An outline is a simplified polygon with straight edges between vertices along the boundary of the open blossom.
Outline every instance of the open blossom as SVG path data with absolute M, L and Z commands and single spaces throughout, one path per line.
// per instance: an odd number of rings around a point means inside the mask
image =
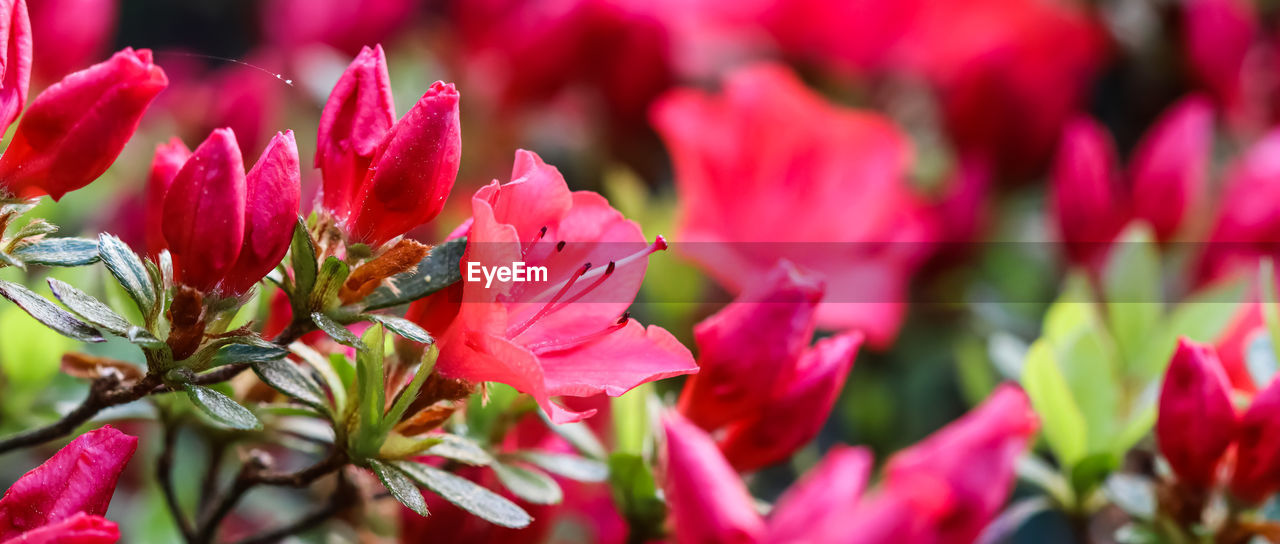
M 288 248 L 300 201 L 300 167 L 292 131 L 276 134 L 246 177 L 235 134 L 229 129 L 217 129 L 198 147 L 170 182 L 164 195 L 161 227 L 167 247 L 173 254 L 178 280 L 199 290 L 209 291 L 219 287 L 233 294 L 244 293 L 280 262 Z
M 400 120 L 395 121 L 384 56 L 380 47 L 372 49 L 366 47 L 342 75 L 326 103 L 319 127 L 316 162 L 325 177 L 321 205 L 343 224 L 356 241 L 378 246 L 434 219 L 440 212 L 453 186 L 460 165 L 461 143 L 459 112 L 459 94 L 452 84 L 437 81 Z
M 0 499 L 0 542 L 31 543 L 72 542 L 86 544 L 110 544 L 118 541 L 119 533 L 115 524 L 102 518 L 113 495 L 118 477 L 136 450 L 137 439 L 108 426 L 81 435 L 40 466 L 27 473 L 11 486 Z
M 101 175 L 115 160 L 136 129 L 143 113 L 154 98 L 168 83 L 163 71 L 153 63 L 151 50 L 125 48 L 106 61 L 67 76 L 37 96 L 21 118 L 11 143 L 0 158 L 0 185 L 15 194 L 28 197 L 48 194 L 56 200 L 68 192 L 83 187 Z
M 1205 98 L 1193 95 L 1171 106 L 1139 143 L 1126 177 L 1119 165 L 1113 141 L 1103 126 L 1089 118 L 1078 118 L 1067 124 L 1060 142 L 1052 173 L 1051 201 L 1052 213 L 1058 235 L 1066 245 L 1067 254 L 1077 263 L 1089 263 L 1104 255 L 1109 244 L 1131 220 L 1138 219 L 1150 223 L 1160 241 L 1172 240 L 1202 199 L 1207 183 L 1207 172 L 1212 144 L 1213 120 L 1211 106 Z
M 679 200 L 678 221 L 682 250 L 722 284 L 738 293 L 784 258 L 819 275 L 827 282 L 826 302 L 818 308 L 818 324 L 825 329 L 861 329 L 873 345 L 885 346 L 895 337 L 904 315 L 907 283 L 936 238 L 933 219 L 906 182 L 910 147 L 904 134 L 887 119 L 876 114 L 836 107 L 807 89 L 785 67 L 757 65 L 735 71 L 725 80 L 722 95 L 710 95 L 694 90 L 674 90 L 655 105 L 653 120 L 673 156 Z
M 16 120 L 26 101 L 32 69 L 32 33 L 26 0 L 0 0 L 0 80 L 0 131 L 7 131 L 8 127 Z
M 758 469 L 786 459 L 816 435 L 838 396 L 862 339 L 861 332 L 844 333 L 809 346 L 816 324 L 816 312 L 824 290 L 821 281 L 783 261 L 756 285 L 749 288 L 736 301 L 695 327 L 694 335 L 699 351 L 699 373 L 689 378 L 680 399 L 680 412 L 705 430 L 725 429 L 719 445 L 732 465 L 742 471 Z
M 901 542 L 973 542 L 1002 508 L 1013 488 L 1015 462 L 1027 449 L 1039 426 L 1025 393 L 1013 386 L 1000 386 L 982 405 L 919 443 L 891 457 L 878 488 L 863 498 L 871 461 L 869 452 L 838 446 L 782 496 L 768 519 L 762 520 L 741 480 L 719 453 L 711 436 L 674 413 L 664 420 L 666 439 L 662 468 L 663 487 L 668 498 L 676 543 L 713 542 L 855 542 L 875 544 Z
M 616 211 L 598 194 L 585 191 L 571 192 L 559 172 L 528 151 L 519 151 L 509 184 L 491 183 L 472 196 L 472 220 L 458 231 L 469 239 L 461 265 L 465 275 L 471 267 L 511 266 L 515 261 L 548 269 L 545 281 L 487 283 L 464 280 L 456 291 L 445 290 L 414 303 L 406 315 L 436 335 L 441 350 L 435 369 L 444 376 L 471 382 L 498 381 L 533 396 L 555 422 L 570 422 L 592 414 L 571 411 L 549 400 L 553 396 L 619 395 L 640 384 L 697 370 L 689 351 L 663 328 L 642 326 L 625 313 L 639 289 L 650 254 L 665 247 L 663 239 L 647 245 L 639 227 Z

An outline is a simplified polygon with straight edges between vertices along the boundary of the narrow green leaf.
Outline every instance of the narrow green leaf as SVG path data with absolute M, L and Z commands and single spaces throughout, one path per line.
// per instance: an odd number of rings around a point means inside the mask
M 639 541 L 646 542 L 661 537 L 660 532 L 667 515 L 666 503 L 658 496 L 655 479 L 648 465 L 640 455 L 629 453 L 613 453 L 608 460 L 610 486 L 614 499 L 631 530 L 631 535 Z
M 225 395 L 207 387 L 191 384 L 182 384 L 190 400 L 205 413 L 215 420 L 232 428 L 244 430 L 262 430 L 262 424 L 252 412 Z
M 538 470 L 499 462 L 495 462 L 490 465 L 504 486 L 516 496 L 528 502 L 536 504 L 555 504 L 561 502 L 563 495 L 560 486 L 547 474 Z
M 42 324 L 68 337 L 85 342 L 104 342 L 105 340 L 95 328 L 81 321 L 70 313 L 19 284 L 0 279 L 0 295 L 14 303 Z
M 47 238 L 19 246 L 10 255 L 28 266 L 32 264 L 48 266 L 71 267 L 93 264 L 99 260 L 98 244 L 95 240 L 75 238 Z
M 316 281 L 318 267 L 315 249 L 303 218 L 299 217 L 294 229 L 290 250 L 291 265 L 293 272 L 295 300 L 308 300 Z
M 425 487 L 453 504 L 489 522 L 503 527 L 519 529 L 528 526 L 532 520 L 530 515 L 513 502 L 470 480 L 428 465 L 405 461 L 401 461 L 393 464 L 421 486 Z
M 350 267 L 341 260 L 331 256 L 326 259 L 322 265 L 317 276 L 316 283 L 309 299 L 310 307 L 314 309 L 331 309 L 337 307 L 339 302 L 337 296 L 343 284 L 350 273 Z
M 263 344 L 233 343 L 220 348 L 210 359 L 209 367 L 214 367 L 238 363 L 249 363 L 277 361 L 287 356 L 289 351 L 274 345 L 263 342 Z
M 381 314 L 363 314 L 361 318 L 384 325 L 387 329 L 396 334 L 410 340 L 424 344 L 434 342 L 434 340 L 428 332 L 416 324 L 409 320 L 401 317 Z
M 432 374 L 439 351 L 433 344 L 424 354 L 411 382 L 401 391 L 390 409 L 386 414 L 383 421 L 383 433 L 390 432 L 392 427 L 398 423 L 405 412 L 417 397 L 420 389 L 428 376 Z
M 405 304 L 438 291 L 462 279 L 459 264 L 466 247 L 466 237 L 447 241 L 434 247 L 431 251 L 419 264 L 416 269 L 390 278 L 390 285 L 381 287 L 368 296 L 365 300 L 365 310 L 375 310 Z
M 390 493 L 402 504 L 411 510 L 423 516 L 429 515 L 425 500 L 415 484 L 406 474 L 399 469 L 377 460 L 368 460 L 369 466 Z
M 156 302 L 156 293 L 152 284 L 150 275 L 140 258 L 125 244 L 113 235 L 103 233 L 99 238 L 99 252 L 102 260 L 110 272 L 125 290 L 135 301 L 143 314 L 148 316 Z
M 485 466 L 494 462 L 493 457 L 478 444 L 467 438 L 452 434 L 440 434 L 432 436 L 440 438 L 441 442 L 433 446 L 424 453 L 427 455 L 436 456 L 474 466 Z
M 54 278 L 48 278 L 48 282 L 55 297 L 81 318 L 93 325 L 108 332 L 127 338 L 133 343 L 151 346 L 158 345 L 162 343 L 144 329 L 134 325 L 114 311 L 104 303 L 71 285 Z
M 321 312 L 315 312 L 311 314 L 313 323 L 332 338 L 341 344 L 362 349 L 360 338 L 345 327 Z
M 608 467 L 602 462 L 573 455 L 533 451 L 523 451 L 518 453 L 517 457 L 553 474 L 581 482 L 604 482 L 608 476 Z
M 1033 343 L 1028 353 L 1022 378 L 1022 382 L 1035 410 L 1041 419 L 1046 439 L 1061 464 L 1069 467 L 1085 456 L 1087 431 L 1084 417 L 1077 406 L 1065 379 L 1059 369 L 1051 347 L 1044 338 Z
M 386 437 L 386 431 L 383 426 L 386 397 L 383 362 L 384 354 L 384 333 L 382 327 L 375 325 L 366 331 L 363 338 L 364 349 L 358 350 L 357 356 L 355 393 L 354 397 L 358 416 L 358 427 L 352 436 L 356 456 L 371 457 L 379 451 Z
M 287 360 L 278 359 L 257 362 L 252 365 L 254 371 L 262 381 L 289 397 L 296 399 L 304 403 L 321 409 L 327 405 L 324 394 L 316 383 L 305 375 L 297 365 Z

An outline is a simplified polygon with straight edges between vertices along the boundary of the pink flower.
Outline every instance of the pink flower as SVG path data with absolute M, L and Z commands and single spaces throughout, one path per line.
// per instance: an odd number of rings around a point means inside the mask
M 1280 130 L 1273 130 L 1251 146 L 1228 168 L 1223 195 L 1209 239 L 1200 258 L 1198 274 L 1201 282 L 1207 282 L 1237 272 L 1256 273 L 1258 257 L 1268 255 L 1278 256 L 1275 244 L 1280 241 L 1280 215 L 1276 213 L 1276 207 L 1280 202 Z
M 34 68 L 40 81 L 55 81 L 69 73 L 86 67 L 98 60 L 107 52 L 114 34 L 118 8 L 118 0 L 39 0 L 31 4 L 31 18 L 35 42 L 34 51 Z
M 921 0 L 902 0 L 894 2 L 881 2 L 874 0 L 776 0 L 768 3 L 761 18 L 764 26 L 783 50 L 794 56 L 819 60 L 843 69 L 859 72 L 873 71 L 886 68 L 893 59 L 893 53 L 915 22 L 925 2 Z
M 101 518 L 105 514 L 119 476 L 136 450 L 137 438 L 123 434 L 109 425 L 81 435 L 40 466 L 27 473 L 11 486 L 0 500 L 0 542 L 33 543 L 77 542 L 87 544 L 107 544 L 116 542 L 119 535 L 114 523 Z
M 152 62 L 151 50 L 125 48 L 106 61 L 69 75 L 37 96 L 23 116 L 8 148 L 0 158 L 0 185 L 21 196 L 48 194 L 57 200 L 68 192 L 86 185 L 102 174 L 112 164 L 136 129 L 143 113 L 154 98 L 168 83 L 163 71 Z
M 1139 143 L 1130 164 L 1130 176 L 1133 186 L 1134 217 L 1150 222 L 1159 240 L 1172 240 L 1189 215 L 1204 209 L 1201 203 L 1204 198 L 1213 143 L 1213 113 L 1211 103 L 1201 95 L 1191 95 L 1168 108 L 1147 132 Z
M 264 36 L 278 47 L 288 50 L 303 48 L 317 44 L 325 44 L 351 56 L 355 54 L 365 45 L 388 41 L 411 20 L 414 12 L 423 2 L 419 0 L 368 0 L 360 2 L 350 2 L 342 0 L 272 0 L 261 3 Z
M 931 217 L 906 182 L 910 150 L 906 137 L 889 120 L 878 115 L 833 106 L 802 86 L 793 74 L 780 66 L 757 65 L 730 73 L 719 96 L 692 90 L 675 90 L 655 104 L 653 120 L 673 156 L 680 207 L 678 225 L 683 250 L 719 282 L 737 293 L 785 258 L 827 280 L 827 299 L 818 309 L 818 324 L 825 328 L 862 330 L 873 345 L 885 346 L 893 340 L 903 318 L 907 283 L 936 238 Z
M 1198 489 L 1208 489 L 1213 485 L 1219 460 L 1230 445 L 1236 433 L 1236 416 L 1229 394 L 1230 389 L 1221 364 L 1212 348 L 1181 338 L 1166 373 L 1159 401 L 1159 413 L 1155 430 L 1160 449 L 1181 482 Z
M 204 292 L 221 288 L 232 294 L 242 294 L 280 262 L 289 246 L 300 200 L 300 169 L 292 130 L 275 136 L 246 177 L 234 132 L 226 128 L 215 130 L 195 151 L 172 180 L 164 193 L 161 229 L 168 248 L 172 253 L 178 280 Z
M 592 414 L 570 411 L 550 401 L 551 396 L 619 395 L 642 383 L 697 371 L 690 352 L 666 331 L 656 326 L 644 327 L 624 314 L 640 287 L 649 254 L 665 247 L 663 239 L 648 246 L 638 226 L 613 209 L 598 193 L 571 192 L 559 172 L 528 151 L 519 151 L 509 184 L 494 182 L 478 191 L 472 199 L 472 221 L 457 231 L 469 237 L 461 267 L 466 275 L 471 267 L 511 266 L 515 262 L 548 268 L 546 281 L 506 282 L 462 281 L 456 292 L 444 291 L 413 303 L 407 316 L 426 327 L 439 339 L 440 355 L 435 369 L 444 376 L 473 382 L 498 381 L 532 395 L 555 422 L 576 421 Z
M 1280 380 L 1273 380 L 1253 401 L 1235 426 L 1236 462 L 1230 484 L 1233 496 L 1255 504 L 1260 504 L 1280 489 L 1280 419 Z
M 925 2 L 903 52 L 909 64 L 937 87 L 947 131 L 963 155 L 985 158 L 1001 177 L 1021 177 L 1034 174 L 1048 161 L 1064 124 L 1080 111 L 1094 75 L 1100 70 L 1106 54 L 1104 27 L 1085 10 L 1062 3 L 1037 0 L 974 0 L 965 2 Z
M 154 256 L 166 247 L 163 234 L 161 230 L 164 198 L 174 178 L 193 153 L 180 139 L 175 137 L 167 143 L 157 145 L 147 182 L 146 197 L 146 222 L 145 235 L 148 254 Z
M 836 531 L 849 520 L 843 515 L 854 510 L 860 500 L 869 481 L 873 460 L 870 451 L 864 448 L 836 445 L 827 452 L 819 463 L 808 471 L 778 499 L 769 517 L 766 542 L 797 542 L 832 531 Z
M 680 412 L 705 430 L 725 429 L 719 445 L 730 463 L 739 471 L 755 470 L 784 460 L 817 435 L 842 388 L 863 336 L 857 331 L 822 340 L 810 348 L 823 287 L 820 281 L 783 260 L 756 286 L 749 287 L 739 299 L 698 325 L 694 332 L 699 351 L 699 373 L 689 378 L 680 399 Z
M 1183 28 L 1187 60 L 1193 74 L 1200 84 L 1211 93 L 1219 105 L 1229 110 L 1239 111 L 1250 106 L 1246 92 L 1246 60 L 1258 35 L 1259 24 L 1251 2 L 1244 0 L 1189 0 L 1183 3 Z
M 347 228 L 354 239 L 375 247 L 434 219 L 441 211 L 454 183 L 460 165 L 461 141 L 458 104 L 460 96 L 452 84 L 437 81 L 401 119 L 394 124 L 375 152 L 361 183 L 352 194 L 355 198 L 350 203 L 351 216 Z
M 737 474 L 720 453 L 711 437 L 678 414 L 670 413 L 664 418 L 665 444 L 661 461 L 661 483 L 667 499 L 675 541 L 680 544 L 693 543 L 756 543 L 765 532 L 765 524 L 754 508 L 754 500 Z
M 0 130 L 6 131 L 18 116 L 25 104 L 27 96 L 32 67 L 32 32 L 27 7 L 26 0 L 0 0 L 0 42 L 4 43 L 0 51 Z
M 1067 125 L 1060 143 L 1052 175 L 1052 208 L 1059 235 L 1066 245 L 1067 253 L 1075 262 L 1089 263 L 1104 254 L 1107 246 L 1125 225 L 1127 217 L 1127 196 L 1120 184 L 1118 163 L 1110 136 L 1102 126 L 1090 119 L 1080 118 Z
M 366 46 L 344 72 L 326 102 L 319 125 L 315 166 L 323 171 L 323 183 L 322 207 L 340 220 L 347 217 L 375 153 L 395 122 L 395 114 L 385 56 L 380 44 L 371 49 Z

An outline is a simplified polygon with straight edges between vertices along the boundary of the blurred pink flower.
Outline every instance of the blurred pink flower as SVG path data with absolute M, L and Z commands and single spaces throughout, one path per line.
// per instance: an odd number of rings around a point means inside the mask
M 8 127 L 14 122 L 25 105 L 29 88 L 32 66 L 32 31 L 27 8 L 26 0 L 2 0 L 0 4 L 0 71 L 0 131 L 7 131 Z
M 679 249 L 730 290 L 738 293 L 784 258 L 818 275 L 827 282 L 826 302 L 818 307 L 818 324 L 825 329 L 861 329 L 871 344 L 882 348 L 894 340 L 905 313 L 906 288 L 912 274 L 931 251 L 937 236 L 934 219 L 906 182 L 911 150 L 905 135 L 889 120 L 881 115 L 834 106 L 803 86 L 789 70 L 776 65 L 757 65 L 735 71 L 724 80 L 722 94 L 712 95 L 689 89 L 673 91 L 656 103 L 652 119 L 674 159 L 678 200 Z
M 31 22 L 34 39 L 34 70 L 39 81 L 53 82 L 72 72 L 82 69 L 100 60 L 109 49 L 115 31 L 119 0 L 37 0 L 31 4 Z
M 1100 71 L 1107 49 L 1104 29 L 1091 13 L 1068 3 L 1037 0 L 973 0 L 964 2 L 925 2 L 904 48 L 903 58 L 937 87 L 946 128 L 962 154 L 985 158 L 999 176 L 1019 178 L 1034 174 L 1048 161 L 1064 124 L 1081 109 L 1094 74 Z
M 639 227 L 612 208 L 602 196 L 588 191 L 571 192 L 559 172 L 528 151 L 519 151 L 509 184 L 494 182 L 478 191 L 472 198 L 472 219 L 455 233 L 469 237 L 461 268 L 468 271 L 471 262 L 483 267 L 508 266 L 517 261 L 548 268 L 547 281 L 505 282 L 462 281 L 460 291 L 447 290 L 413 303 L 406 316 L 427 327 L 439 339 L 440 355 L 435 369 L 444 376 L 475 382 L 494 381 L 505 383 L 533 396 L 554 421 L 562 423 L 589 417 L 592 412 L 573 412 L 549 400 L 553 396 L 592 396 L 602 392 L 615 397 L 640 384 L 698 370 L 689 351 L 663 328 L 642 326 L 626 314 L 642 282 L 649 254 L 665 247 L 663 239 L 647 245 Z
M 1216 354 L 1210 346 L 1197 344 L 1185 338 L 1181 338 L 1166 372 L 1159 400 L 1159 413 L 1155 430 L 1160 449 L 1180 481 L 1195 489 L 1206 490 L 1213 486 L 1219 461 L 1230 445 L 1236 433 L 1237 419 L 1230 395 L 1230 388 L 1225 374 Z
M 1183 36 L 1189 68 L 1199 84 L 1209 92 L 1220 106 L 1238 118 L 1257 105 L 1253 103 L 1257 97 L 1250 96 L 1246 61 L 1259 36 L 1259 21 L 1250 0 L 1188 0 L 1181 3 L 1182 9 Z
M 675 542 L 682 544 L 703 543 L 747 543 L 758 542 L 766 530 L 764 521 L 755 510 L 754 501 L 743 482 L 722 455 L 711 437 L 677 413 L 669 413 L 664 417 L 665 443 L 661 460 L 661 484 L 667 498 Z
M 27 473 L 11 486 L 0 499 L 0 542 L 35 543 L 75 542 L 86 544 L 108 544 L 116 542 L 119 537 L 115 524 L 102 518 L 114 493 L 116 481 L 137 448 L 137 438 L 125 434 L 108 425 L 78 437 L 43 464 Z
M 827 452 L 819 463 L 809 470 L 778 499 L 769 517 L 766 542 L 817 542 L 811 536 L 834 531 L 849 521 L 845 514 L 854 510 L 861 499 L 869 480 L 873 463 L 872 454 L 865 448 L 836 445 Z
M 1280 256 L 1280 215 L 1275 212 L 1280 203 L 1280 130 L 1272 130 L 1246 150 L 1228 167 L 1222 196 L 1210 236 L 1199 259 L 1198 280 L 1203 283 L 1238 273 L 1251 275 L 1256 272 L 1259 258 L 1268 255 L 1275 257 Z
M 694 335 L 699 349 L 699 373 L 689 378 L 680 398 L 680 412 L 708 432 L 723 428 L 719 446 L 736 471 L 751 471 L 782 461 L 815 437 L 826 419 L 842 387 L 863 336 L 858 332 L 846 333 L 808 345 L 815 329 L 816 311 L 823 292 L 822 282 L 783 261 L 756 285 L 749 287 L 737 300 L 695 327 Z
M 827 62 L 839 68 L 856 72 L 874 71 L 892 67 L 895 51 L 907 35 L 927 1 L 921 0 L 902 0 L 891 2 L 872 0 L 776 0 L 768 3 L 761 16 L 762 25 L 774 39 L 782 50 L 793 56 Z
M 1236 459 L 1229 487 L 1234 497 L 1253 504 L 1261 504 L 1280 489 L 1280 380 L 1273 381 L 1256 396 L 1235 427 Z
M 1111 138 L 1104 127 L 1089 118 L 1078 118 L 1066 126 L 1054 164 L 1051 185 L 1051 215 L 1056 224 L 1059 237 L 1065 243 L 1068 256 L 1074 261 L 1081 263 L 1093 263 L 1106 253 L 1107 246 L 1124 227 L 1128 217 L 1128 194 L 1121 185 L 1118 161 Z
M 265 39 L 285 51 L 301 49 L 318 44 L 324 44 L 349 55 L 355 55 L 365 46 L 392 41 L 397 31 L 403 29 L 423 2 L 419 0 L 366 0 L 359 2 L 340 0 L 269 0 L 262 3 L 261 20 Z

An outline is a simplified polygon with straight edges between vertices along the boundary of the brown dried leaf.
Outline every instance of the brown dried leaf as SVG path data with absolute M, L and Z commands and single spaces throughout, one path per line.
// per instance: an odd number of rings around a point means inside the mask
M 350 304 L 360 300 L 372 293 L 385 279 L 412 269 L 430 253 L 430 247 L 415 241 L 404 239 L 381 255 L 355 269 L 344 283 L 339 293 L 339 298 L 343 304 Z
M 93 380 L 103 376 L 110 371 L 120 373 L 122 384 L 133 384 L 145 377 L 142 369 L 135 365 L 124 361 L 81 353 L 71 352 L 63 355 L 60 366 L 63 373 L 76 378 Z

